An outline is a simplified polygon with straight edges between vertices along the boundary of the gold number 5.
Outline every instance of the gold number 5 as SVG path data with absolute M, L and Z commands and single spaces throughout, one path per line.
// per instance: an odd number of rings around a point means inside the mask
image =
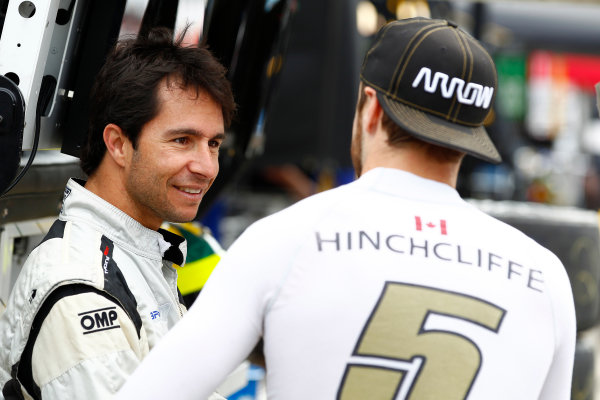
M 391 282 L 387 282 L 381 296 L 358 341 L 353 355 L 394 361 L 419 362 L 420 366 L 414 379 L 406 383 L 409 387 L 403 391 L 406 399 L 463 399 L 467 397 L 481 365 L 481 353 L 477 345 L 470 339 L 457 332 L 435 329 L 425 329 L 425 323 L 431 314 L 435 314 L 457 318 L 480 326 L 497 333 L 506 311 L 481 299 L 454 292 L 445 291 L 429 287 Z M 337 397 L 340 400 L 377 399 L 396 399 L 408 370 L 373 365 L 356 363 L 347 366 Z

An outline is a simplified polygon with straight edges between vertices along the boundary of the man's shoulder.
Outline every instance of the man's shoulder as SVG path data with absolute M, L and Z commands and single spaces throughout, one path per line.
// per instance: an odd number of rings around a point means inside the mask
M 39 253 L 44 253 L 44 258 L 51 260 L 59 259 L 64 256 L 64 252 L 72 248 L 79 248 L 88 246 L 94 244 L 94 241 L 89 239 L 95 236 L 99 238 L 101 234 L 93 227 L 88 224 L 77 221 L 70 221 L 62 219 L 56 219 L 53 223 L 50 228 L 42 239 L 34 248 L 30 254 L 29 258 L 35 257 Z
M 77 244 L 63 237 L 67 221 L 56 220 L 44 238 L 31 252 L 22 266 L 20 273 L 12 288 L 8 306 L 3 317 L 19 320 L 21 325 L 26 327 L 30 324 L 47 297 L 59 288 L 67 285 L 80 284 L 90 288 L 102 288 L 104 283 L 101 271 L 100 256 L 95 257 L 93 253 L 87 251 L 87 257 L 83 257 L 83 252 L 75 252 L 71 251 Z M 98 245 L 97 253 L 101 253 Z
M 100 249 L 99 242 L 94 247 L 92 242 L 87 242 L 76 235 L 66 235 L 64 230 L 68 230 L 68 221 L 56 220 L 44 238 L 31 252 L 23 265 L 17 284 L 34 287 L 38 286 L 51 287 L 59 286 L 62 281 L 82 281 L 89 282 L 93 287 L 95 281 L 99 280 L 99 257 Z

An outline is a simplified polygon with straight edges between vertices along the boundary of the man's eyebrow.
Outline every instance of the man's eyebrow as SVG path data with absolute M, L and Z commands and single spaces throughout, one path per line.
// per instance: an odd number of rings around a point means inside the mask
M 190 128 L 174 128 L 176 129 L 171 129 L 167 131 L 167 134 L 171 136 L 179 135 L 183 134 L 197 136 L 205 136 L 210 138 L 211 139 L 225 139 L 225 133 L 217 133 L 213 135 L 208 135 L 203 132 L 196 129 Z

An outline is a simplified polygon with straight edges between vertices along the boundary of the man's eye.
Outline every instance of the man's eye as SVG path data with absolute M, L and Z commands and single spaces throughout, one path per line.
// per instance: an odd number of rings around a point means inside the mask
M 210 140 L 209 142 L 209 146 L 215 148 L 219 148 L 221 144 L 221 142 L 216 140 Z
M 185 144 L 189 142 L 188 138 L 186 137 L 182 137 L 174 139 L 175 142 L 179 144 Z

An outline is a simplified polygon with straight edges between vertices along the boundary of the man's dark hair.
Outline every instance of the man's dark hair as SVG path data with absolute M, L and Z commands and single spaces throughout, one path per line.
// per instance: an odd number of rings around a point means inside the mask
M 433 157 L 445 161 L 459 161 L 464 155 L 464 153 L 450 148 L 440 146 L 426 142 L 412 135 L 394 122 L 386 113 L 383 109 L 382 122 L 382 127 L 387 133 L 387 140 L 389 145 L 393 147 L 402 147 L 411 144 L 423 147 Z M 367 99 L 363 89 L 364 87 L 361 83 L 359 97 L 357 104 L 357 109 L 360 114 Z
M 146 34 L 133 38 L 124 39 L 117 42 L 97 76 L 90 95 L 90 116 L 87 141 L 80 155 L 82 169 L 88 176 L 95 172 L 107 150 L 102 136 L 105 126 L 112 123 L 120 127 L 131 142 L 135 150 L 137 143 L 137 138 L 143 126 L 159 113 L 158 91 L 162 80 L 166 78 L 169 85 L 176 85 L 182 88 L 194 88 L 198 91 L 205 91 L 222 109 L 225 126 L 229 127 L 235 110 L 235 104 L 230 84 L 226 76 L 226 70 L 203 45 L 182 46 L 185 30 L 174 41 L 172 32 L 165 28 L 154 28 Z

